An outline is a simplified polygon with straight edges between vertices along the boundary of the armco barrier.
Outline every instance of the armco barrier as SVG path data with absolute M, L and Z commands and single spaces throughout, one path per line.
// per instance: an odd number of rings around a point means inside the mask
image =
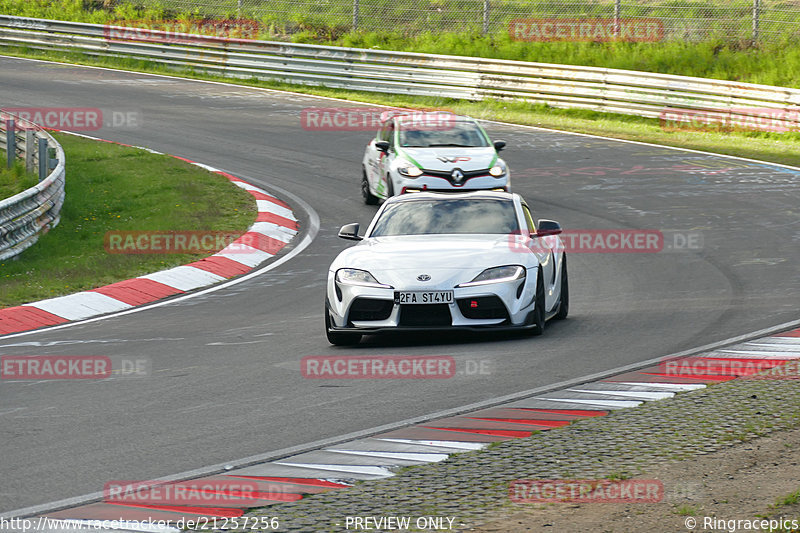
M 37 241 L 39 236 L 58 224 L 65 195 L 65 157 L 62 147 L 53 137 L 33 123 L 5 113 L 0 116 L 0 135 L 2 139 L 2 149 L 17 152 L 7 154 L 9 160 L 19 157 L 24 157 L 28 171 L 38 170 L 40 182 L 36 185 L 11 197 L 0 200 L 0 261 L 17 255 Z M 49 157 L 52 149 L 55 153 L 55 158 Z
M 0 15 L 0 46 L 46 50 L 79 51 L 91 56 L 122 56 L 154 61 L 176 68 L 191 68 L 233 78 L 256 78 L 365 91 L 460 98 L 478 100 L 489 98 L 518 99 L 565 108 L 577 108 L 663 119 L 670 109 L 680 110 L 667 120 L 695 122 L 706 113 L 718 123 L 721 118 L 730 124 L 745 124 L 754 119 L 763 120 L 766 111 L 774 130 L 795 130 L 800 122 L 800 89 L 623 70 L 491 59 L 337 47 L 225 38 L 197 35 L 176 39 L 174 34 L 141 28 L 131 28 Z

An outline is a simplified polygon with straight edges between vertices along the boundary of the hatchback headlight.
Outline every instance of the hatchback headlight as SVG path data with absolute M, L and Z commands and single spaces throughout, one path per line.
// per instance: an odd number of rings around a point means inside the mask
M 506 164 L 502 161 L 498 160 L 497 164 L 489 169 L 489 174 L 494 177 L 499 178 L 504 176 L 507 172 L 507 168 Z
M 390 285 L 379 283 L 372 274 L 365 270 L 346 268 L 337 270 L 335 277 L 336 281 L 345 284 L 369 287 L 386 288 L 392 289 Z
M 525 278 L 526 274 L 525 268 L 519 265 L 510 265 L 506 266 L 494 267 L 485 270 L 473 279 L 472 281 L 460 284 L 456 287 L 467 287 L 484 285 L 488 284 L 509 282 L 519 280 Z
M 412 163 L 405 160 L 401 160 L 398 164 L 397 169 L 400 174 L 406 177 L 414 178 L 419 176 L 423 174 L 422 170 Z

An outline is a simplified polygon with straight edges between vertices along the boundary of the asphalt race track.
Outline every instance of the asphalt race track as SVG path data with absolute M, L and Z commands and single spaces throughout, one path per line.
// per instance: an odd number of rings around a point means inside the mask
M 106 128 L 88 134 L 178 155 L 221 168 L 280 195 L 273 185 L 305 200 L 321 218 L 320 231 L 309 247 L 279 268 L 232 287 L 157 308 L 63 329 L 0 339 L 0 355 L 109 355 L 151 359 L 154 373 L 145 379 L 0 382 L 0 510 L 11 510 L 98 491 L 110 480 L 145 480 L 352 432 L 638 362 L 797 319 L 800 296 L 797 265 L 800 261 L 800 171 L 739 160 L 581 136 L 487 123 L 491 137 L 509 142 L 503 156 L 512 168 L 512 188 L 528 199 L 537 218 L 553 218 L 569 229 L 648 229 L 666 232 L 665 249 L 659 253 L 577 253 L 570 255 L 571 317 L 566 322 L 550 323 L 543 337 L 458 335 L 367 338 L 357 348 L 339 349 L 328 345 L 323 330 L 324 286 L 328 264 L 349 242 L 335 238 L 339 227 L 348 222 L 368 223 L 376 209 L 363 204 L 359 192 L 361 155 L 373 132 L 315 132 L 302 129 L 299 114 L 305 107 L 354 106 L 350 103 L 232 86 L 0 57 L 0 107 L 99 107 L 105 111 L 134 111 L 142 118 L 138 127 Z M 462 373 L 445 380 L 309 380 L 300 375 L 300 360 L 307 355 L 453 355 Z M 702 248 L 677 249 L 688 234 L 701 236 Z M 308 214 L 283 195 L 308 230 Z M 482 361 L 483 374 L 464 373 Z

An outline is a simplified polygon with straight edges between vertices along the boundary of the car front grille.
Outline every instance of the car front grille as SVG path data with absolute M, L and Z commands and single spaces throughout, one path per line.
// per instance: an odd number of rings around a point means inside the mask
M 349 316 L 349 321 L 369 321 L 384 320 L 388 319 L 391 314 L 393 307 L 393 301 L 389 300 L 376 299 L 372 298 L 356 298 L 351 305 Z
M 464 192 L 460 189 L 436 188 L 431 188 L 427 187 L 423 188 L 418 188 L 404 187 L 403 191 L 407 193 L 424 192 L 454 193 Z M 507 187 L 497 187 L 490 189 L 466 189 L 469 190 L 481 190 L 496 191 L 507 192 Z
M 458 185 L 463 185 L 468 180 L 475 177 L 484 176 L 489 176 L 489 169 L 479 169 L 481 170 L 467 171 L 462 171 L 464 178 Z M 447 179 L 451 183 L 455 184 L 452 179 L 452 171 L 440 171 L 424 169 L 422 171 L 424 175 L 432 176 Z
M 508 311 L 500 298 L 494 295 L 459 299 L 458 298 L 457 303 L 461 312 L 465 318 L 472 319 L 500 319 L 509 320 Z
M 433 327 L 448 326 L 452 325 L 452 318 L 448 304 L 428 304 L 424 305 L 401 305 L 400 309 L 399 326 L 404 327 Z

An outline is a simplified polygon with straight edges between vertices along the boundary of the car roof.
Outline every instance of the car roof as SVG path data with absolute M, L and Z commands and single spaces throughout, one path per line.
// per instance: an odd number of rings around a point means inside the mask
M 452 112 L 444 111 L 432 111 L 428 112 L 411 112 L 404 114 L 393 115 L 391 118 L 401 125 L 405 122 L 414 123 L 419 121 L 420 117 L 425 116 L 431 116 L 448 115 L 448 121 L 469 123 L 476 124 L 476 120 L 468 116 L 456 115 L 452 114 Z
M 459 192 L 415 192 L 391 197 L 384 203 L 394 203 L 421 200 L 440 200 L 444 201 L 458 199 L 476 199 L 499 200 L 513 201 L 515 198 L 519 198 L 521 202 L 525 203 L 518 194 L 498 191 L 478 190 L 479 191 Z

